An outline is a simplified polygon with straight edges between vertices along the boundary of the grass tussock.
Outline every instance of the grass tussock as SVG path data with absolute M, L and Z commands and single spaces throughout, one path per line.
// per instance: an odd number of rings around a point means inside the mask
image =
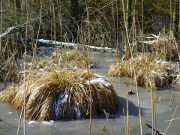
M 94 59 L 92 55 L 91 54 L 89 59 L 88 55 L 89 54 L 85 52 L 84 54 L 77 50 L 72 50 L 68 52 L 64 50 L 59 50 L 54 52 L 53 52 L 52 56 L 44 59 L 39 59 L 41 58 L 36 59 L 34 63 L 33 64 L 33 70 L 40 71 L 52 71 L 62 69 L 64 68 L 68 68 L 74 70 L 80 69 L 84 69 L 92 65 L 96 66 L 96 61 Z M 27 67 L 28 69 L 31 65 L 31 63 L 27 65 Z
M 59 51 L 56 52 L 56 50 L 52 55 L 53 61 L 56 62 L 64 64 L 64 63 L 67 64 L 68 64 L 74 67 L 81 68 L 85 68 L 89 65 L 88 64 L 92 65 L 90 64 L 96 64 L 96 63 L 92 55 L 91 54 L 89 58 L 87 51 L 83 53 L 77 50 L 72 50 L 68 52 L 64 50 L 61 50 Z
M 156 39 L 156 42 L 153 49 L 154 49 L 155 53 L 155 56 L 156 58 L 168 61 L 177 61 L 178 59 L 178 52 L 176 47 L 178 46 L 178 41 L 177 43 L 176 39 L 173 34 L 171 30 L 170 32 L 166 33 L 164 32 L 160 32 Z
M 70 70 L 64 69 L 63 70 L 54 72 L 46 72 L 42 73 L 39 77 L 34 78 L 30 80 L 27 92 L 26 103 L 26 117 L 27 119 L 43 121 L 44 120 L 72 119 L 81 118 L 88 118 L 90 111 L 90 99 L 89 80 L 90 78 L 90 84 L 92 95 L 92 115 L 95 116 L 102 114 L 104 109 L 109 113 L 114 113 L 118 110 L 119 104 L 116 93 L 111 83 L 110 83 L 101 76 L 98 75 L 91 72 L 90 71 L 89 75 L 87 70 L 79 70 L 74 72 Z M 19 109 L 22 107 L 23 101 L 24 88 L 27 84 L 27 81 L 25 84 L 21 84 L 17 86 L 13 86 L 0 94 L 0 101 L 10 102 L 15 108 Z
M 173 68 L 169 62 L 153 59 L 152 57 L 147 54 L 142 54 L 140 55 L 134 59 L 135 71 L 135 72 L 137 76 L 137 85 L 142 87 L 155 89 L 160 88 L 164 83 L 165 85 L 166 81 L 171 79 L 171 75 L 174 73 Z M 134 84 L 135 86 L 136 81 L 135 81 L 133 65 L 133 61 L 132 59 L 128 59 L 130 60 L 120 63 L 122 62 L 118 62 L 110 67 L 110 69 L 108 73 L 109 76 L 113 76 L 118 77 L 126 76 L 130 78 L 132 78 L 132 84 Z

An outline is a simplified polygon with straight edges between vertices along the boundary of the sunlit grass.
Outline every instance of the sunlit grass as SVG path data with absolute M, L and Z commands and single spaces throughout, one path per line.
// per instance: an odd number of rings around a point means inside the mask
M 142 54 L 137 57 L 134 59 L 135 69 L 133 69 L 133 60 L 131 59 L 127 60 L 129 61 L 122 62 L 118 62 L 110 67 L 110 69 L 108 73 L 109 76 L 114 76 L 119 77 L 126 76 L 130 78 L 132 78 L 132 84 L 136 85 L 135 84 L 134 71 L 135 70 L 137 77 L 137 84 L 140 86 L 147 88 L 151 88 L 156 89 L 162 87 L 168 80 L 174 72 L 174 70 L 170 62 L 154 59 L 149 55 L 147 54 Z
M 27 91 L 26 104 L 26 118 L 29 119 L 37 120 L 41 121 L 45 120 L 58 119 L 66 119 L 85 118 L 89 118 L 90 109 L 89 111 L 90 103 L 90 99 L 89 80 L 90 78 L 90 83 L 92 95 L 92 105 L 93 103 L 92 113 L 93 117 L 103 113 L 104 108 L 108 113 L 114 113 L 118 110 L 119 104 L 115 90 L 113 88 L 112 84 L 102 77 L 98 75 L 90 72 L 88 76 L 88 70 L 80 70 L 74 71 L 66 69 L 61 69 L 63 70 L 57 71 L 45 72 L 39 73 L 39 76 L 29 80 L 29 86 Z M 28 82 L 25 82 L 25 84 L 20 84 L 16 86 L 13 85 L 12 87 L 1 93 L 0 98 L 1 101 L 10 102 L 16 109 L 21 109 L 23 102 L 24 98 L 23 96 L 24 92 L 24 88 L 25 88 Z

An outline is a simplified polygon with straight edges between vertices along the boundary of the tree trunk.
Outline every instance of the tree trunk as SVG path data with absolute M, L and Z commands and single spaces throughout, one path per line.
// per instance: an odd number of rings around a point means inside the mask
M 70 6 L 71 10 L 71 15 L 73 19 L 72 21 L 72 25 L 70 26 L 72 31 L 72 33 L 74 37 L 74 39 L 77 38 L 78 25 L 79 15 L 79 5 L 78 0 L 71 0 L 71 8 Z
M 175 23 L 174 28 L 174 34 L 177 40 L 178 40 L 179 36 L 179 2 L 180 0 L 176 0 L 175 5 L 175 18 L 174 25 Z
M 21 5 L 20 0 L 16 0 L 16 8 L 20 10 L 21 9 Z
M 132 0 L 128 0 L 128 29 L 131 29 L 132 23 Z
M 132 0 L 127 0 L 127 8 L 126 17 L 126 21 L 128 29 L 131 29 L 132 25 Z M 131 57 L 130 49 L 127 45 L 126 50 L 126 60 L 129 60 Z

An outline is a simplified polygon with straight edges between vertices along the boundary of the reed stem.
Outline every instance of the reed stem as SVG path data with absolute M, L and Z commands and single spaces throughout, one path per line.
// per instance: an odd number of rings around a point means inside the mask
M 113 133 L 109 120 L 105 109 L 104 108 L 104 112 L 109 126 L 111 133 L 111 135 L 113 135 Z
M 136 82 L 136 92 L 138 101 L 139 111 L 140 126 L 141 135 L 143 135 L 142 124 L 141 110 L 140 101 L 139 92 L 137 88 L 137 78 L 135 70 L 134 58 L 133 57 L 132 50 L 130 44 L 128 32 L 127 27 L 126 20 L 126 16 L 124 6 L 124 1 L 122 0 L 123 11 L 124 21 L 126 33 L 126 37 L 128 42 L 128 46 L 129 46 L 131 56 L 133 65 L 134 75 Z
M 88 70 L 89 84 L 90 99 L 90 115 L 89 130 L 89 135 L 91 135 L 91 131 L 92 119 L 92 94 L 90 80 L 89 72 L 91 72 L 89 70 L 91 69 L 89 68 L 88 67 L 89 64 L 90 66 L 90 61 L 88 61 L 87 69 L 88 68 Z M 87 7 L 87 16 L 88 30 L 88 46 L 89 44 L 88 52 L 88 56 L 90 60 L 90 27 L 89 22 L 90 24 L 89 15 L 89 11 Z

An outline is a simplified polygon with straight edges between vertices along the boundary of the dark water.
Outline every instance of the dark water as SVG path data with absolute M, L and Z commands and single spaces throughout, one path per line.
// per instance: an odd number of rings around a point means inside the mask
M 65 135 L 83 135 L 88 134 L 89 128 L 89 119 L 81 119 L 83 120 L 62 121 L 58 121 L 46 123 L 41 123 L 35 122 L 31 124 L 28 123 L 30 121 L 27 121 L 27 134 L 30 135 L 58 135 L 56 134 Z M 157 129 L 162 132 L 164 132 L 170 123 L 164 121 L 171 119 L 174 113 L 175 108 L 180 105 L 180 92 L 176 88 L 164 86 L 161 90 L 154 92 L 155 96 L 155 100 L 158 100 L 161 96 L 162 101 L 156 104 Z M 127 118 L 123 116 L 123 107 L 126 113 L 126 97 L 123 93 L 125 90 L 130 89 L 135 90 L 135 87 L 125 83 L 127 79 L 125 78 L 109 78 L 113 85 L 119 97 L 119 100 L 121 104 L 120 108 L 117 114 L 113 117 L 109 119 L 114 135 L 121 135 L 125 134 L 124 129 L 125 129 L 123 120 Z M 16 134 L 18 124 L 19 114 L 21 114 L 10 105 L 6 103 L 0 103 L 0 135 L 12 135 Z M 145 126 L 145 122 L 151 124 L 151 92 L 144 89 L 145 88 L 138 87 L 140 98 L 141 109 L 142 113 L 143 131 L 144 134 L 151 134 L 151 131 Z M 129 95 L 129 118 L 131 130 L 131 135 L 140 135 L 139 122 L 139 111 L 137 99 L 136 94 L 132 95 Z M 98 63 L 97 69 L 94 71 L 103 75 L 107 75 L 108 70 L 110 66 L 115 62 L 115 58 L 109 54 L 103 53 L 95 52 L 93 53 L 97 61 L 97 65 Z M 111 134 L 110 130 L 105 118 L 99 119 L 92 119 L 92 129 L 91 131 L 92 135 L 100 135 Z M 179 130 L 180 120 L 174 120 L 171 125 L 167 132 L 167 135 L 179 135 Z M 180 109 L 177 107 L 175 118 L 180 117 Z M 171 94 L 172 96 L 172 103 L 171 108 L 169 105 Z M 23 125 L 21 125 L 20 130 L 20 134 L 23 134 Z M 105 131 L 103 129 L 105 125 Z

